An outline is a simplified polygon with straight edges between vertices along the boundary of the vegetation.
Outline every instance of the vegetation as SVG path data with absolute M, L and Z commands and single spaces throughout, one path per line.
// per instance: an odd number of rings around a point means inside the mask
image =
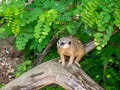
M 95 81 L 107 90 L 119 90 L 120 88 L 120 55 L 120 31 L 119 33 L 120 25 L 120 1 L 118 0 L 37 0 L 26 2 L 26 0 L 2 0 L 0 7 L 0 38 L 2 38 L 10 36 L 15 36 L 15 46 L 18 50 L 22 50 L 26 57 L 27 58 L 23 65 L 23 67 L 19 66 L 21 67 L 23 71 L 26 71 L 28 66 L 26 65 L 31 65 L 31 64 L 30 60 L 34 61 L 37 54 L 38 53 L 42 53 L 42 52 L 48 43 L 50 39 L 54 34 L 58 39 L 59 35 L 60 37 L 69 35 L 73 35 L 78 38 L 84 43 L 88 41 L 92 38 L 94 38 L 97 48 L 93 51 L 84 57 L 82 62 L 81 63 L 82 68 L 84 69 L 86 73 L 92 77 Z M 45 58 L 44 61 L 46 61 L 56 57 L 58 57 L 58 55 L 56 51 L 56 48 L 52 47 L 48 54 Z M 115 35 L 111 35 L 114 31 L 118 31 Z M 31 57 L 32 56 L 30 55 L 34 53 L 35 54 Z M 17 74 L 16 76 L 20 75 Z M 24 65 L 25 63 L 26 67 Z M 19 68 L 18 71 L 19 73 Z

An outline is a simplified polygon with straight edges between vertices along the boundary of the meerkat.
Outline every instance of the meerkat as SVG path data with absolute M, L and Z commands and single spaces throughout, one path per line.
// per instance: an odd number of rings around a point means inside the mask
M 65 66 L 65 63 L 66 57 L 69 57 L 69 61 L 67 65 L 68 66 L 69 66 L 74 62 L 77 66 L 81 67 L 80 66 L 79 62 L 84 55 L 85 51 L 83 44 L 77 39 L 76 38 L 72 36 L 67 36 L 69 37 L 64 37 L 58 40 L 57 45 L 57 50 L 60 57 L 59 63 L 60 61 L 62 64 L 62 66 Z

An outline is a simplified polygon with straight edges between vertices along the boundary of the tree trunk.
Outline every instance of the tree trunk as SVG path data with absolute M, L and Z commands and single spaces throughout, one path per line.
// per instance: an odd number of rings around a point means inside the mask
M 52 60 L 51 60 L 47 62 L 45 62 L 35 67 L 22 75 L 18 78 L 9 83 L 2 88 L 1 90 L 38 90 L 38 89 L 53 83 L 60 85 L 62 87 L 67 90 L 105 90 L 97 84 L 86 74 L 85 73 L 82 69 L 78 67 L 74 64 L 73 64 L 69 67 L 62 67 L 61 63 L 58 63 L 59 58 L 56 59 Z

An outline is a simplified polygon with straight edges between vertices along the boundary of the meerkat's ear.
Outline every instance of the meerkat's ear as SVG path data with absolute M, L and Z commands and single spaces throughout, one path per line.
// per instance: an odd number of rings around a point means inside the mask
M 71 45 L 71 41 L 69 41 L 68 44 Z

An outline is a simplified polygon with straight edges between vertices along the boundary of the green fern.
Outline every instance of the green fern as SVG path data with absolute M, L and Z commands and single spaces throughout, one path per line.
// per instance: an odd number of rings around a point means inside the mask
M 75 13 L 80 15 L 81 17 L 81 19 L 84 23 L 87 28 L 91 28 L 96 30 L 93 31 L 95 32 L 91 34 L 91 35 L 93 34 L 95 42 L 96 45 L 98 50 L 101 50 L 106 44 L 107 46 L 107 43 L 110 39 L 110 37 L 114 29 L 113 30 L 114 25 L 113 22 L 112 24 L 113 20 L 111 16 L 112 15 L 113 15 L 115 4 L 115 3 L 111 1 L 105 2 L 106 1 L 101 1 L 95 0 L 97 1 L 92 0 L 86 1 L 88 0 L 83 0 L 84 4 L 82 5 L 78 5 L 77 7 L 77 11 L 75 11 Z
M 21 13 L 23 13 L 24 9 L 23 7 L 19 8 L 20 6 L 20 5 L 17 6 L 13 5 L 19 3 L 15 1 L 16 2 L 8 2 L 8 6 L 7 4 L 6 6 L 2 11 L 0 16 L 2 17 L 0 21 L 1 24 L 7 23 L 7 26 L 11 28 L 11 32 L 16 35 L 20 32 L 20 23 L 19 18 Z M 22 5 L 23 3 L 21 0 L 19 4 L 21 3 Z M 10 7 L 9 4 L 12 3 L 12 4 Z M 4 5 L 3 6 L 4 8 Z
M 9 24 L 10 24 L 13 18 L 13 12 L 11 12 L 12 8 L 6 8 L 2 13 L 1 15 L 2 19 L 0 21 L 1 25 L 2 24 L 5 22 Z
M 26 11 L 22 16 L 21 18 L 20 16 L 21 20 L 20 18 L 21 22 L 20 20 L 20 26 L 26 26 L 24 25 L 29 24 L 34 21 L 38 19 L 38 18 L 42 12 L 41 9 L 36 7 L 37 8 L 35 8 L 31 11 Z M 37 11 L 37 15 L 36 13 Z
M 30 50 L 34 50 L 41 53 L 48 43 L 51 37 L 51 35 L 50 35 L 46 36 L 46 38 L 40 43 L 41 42 L 37 42 L 39 41 L 35 39 L 34 38 L 32 42 L 28 43 L 29 44 L 30 44 L 29 48 Z
M 25 47 L 27 43 L 29 40 L 30 39 L 34 38 L 33 37 L 33 29 L 32 31 L 29 27 L 29 29 L 24 29 L 24 31 L 21 31 L 16 37 L 16 43 L 15 41 L 16 45 L 16 46 L 18 50 L 22 50 L 26 48 Z M 24 33 L 23 34 L 23 32 L 24 32 Z
M 46 11 L 41 15 L 40 15 L 37 25 L 35 27 L 34 35 L 37 40 L 38 38 L 39 43 L 40 42 L 44 41 L 42 40 L 45 39 L 47 35 L 48 35 L 51 30 L 51 28 L 50 28 L 55 21 L 57 17 L 57 11 L 52 9 L 48 11 Z
M 86 2 L 88 3 L 82 7 L 78 6 L 77 5 L 78 11 L 79 9 L 81 13 L 80 14 L 82 18 L 82 21 L 86 24 L 91 27 L 94 25 L 97 18 L 96 19 L 97 14 L 96 10 L 98 7 L 98 1 L 88 1 L 90 2 Z
M 13 21 L 12 21 L 11 25 L 10 23 L 12 32 L 15 36 L 20 32 L 19 20 L 15 20 Z

